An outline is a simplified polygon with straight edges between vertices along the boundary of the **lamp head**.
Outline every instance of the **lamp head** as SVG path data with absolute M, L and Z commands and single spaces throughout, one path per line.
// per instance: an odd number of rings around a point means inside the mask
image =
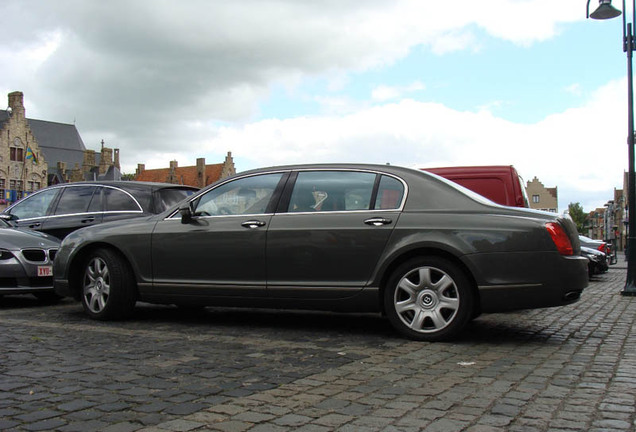
M 593 12 L 588 16 L 594 19 L 600 20 L 611 19 L 617 17 L 621 15 L 621 11 L 615 8 L 611 4 L 611 0 L 599 0 L 599 7 Z M 588 8 L 589 6 L 589 0 L 588 2 Z

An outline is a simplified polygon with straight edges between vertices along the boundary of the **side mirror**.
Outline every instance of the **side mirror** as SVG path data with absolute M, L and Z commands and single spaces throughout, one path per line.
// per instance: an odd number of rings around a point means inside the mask
M 8 222 L 13 221 L 15 221 L 19 219 L 16 215 L 8 213 L 0 213 L 0 219 L 1 219 Z
M 179 213 L 181 214 L 181 220 L 182 224 L 187 224 L 191 222 L 193 214 L 191 206 L 189 202 L 187 202 L 182 205 L 179 209 Z

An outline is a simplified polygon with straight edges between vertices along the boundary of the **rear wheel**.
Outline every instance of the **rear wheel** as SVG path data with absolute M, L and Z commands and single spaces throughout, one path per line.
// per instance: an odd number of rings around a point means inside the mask
M 395 270 L 390 278 L 384 293 L 385 310 L 391 323 L 400 333 L 414 340 L 431 341 L 448 340 L 459 334 L 473 315 L 474 296 L 470 282 L 461 269 L 447 260 L 436 257 L 422 257 L 407 261 Z
M 128 317 L 132 312 L 136 301 L 136 288 L 133 274 L 126 261 L 113 251 L 106 249 L 98 249 L 90 254 L 85 262 L 82 278 L 82 304 L 86 313 L 93 319 L 106 320 Z

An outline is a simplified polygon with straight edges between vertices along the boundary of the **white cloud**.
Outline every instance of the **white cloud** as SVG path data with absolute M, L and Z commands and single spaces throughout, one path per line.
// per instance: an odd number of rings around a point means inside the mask
M 383 85 L 379 86 L 372 90 L 371 96 L 373 100 L 380 101 L 385 101 L 397 99 L 405 97 L 409 94 L 415 92 L 421 91 L 425 89 L 425 85 L 419 81 L 415 81 L 409 85 L 403 86 L 389 86 Z
M 227 126 L 209 130 L 215 138 L 199 144 L 209 159 L 219 158 L 228 150 L 242 157 L 242 170 L 263 166 L 293 163 L 348 162 L 391 164 L 418 167 L 458 165 L 515 165 L 525 179 L 530 181 L 535 175 L 548 187 L 559 186 L 561 209 L 571 202 L 581 200 L 574 194 L 605 192 L 608 200 L 614 187 L 622 188 L 622 173 L 627 164 L 623 112 L 625 80 L 618 80 L 598 89 L 585 105 L 552 115 L 535 124 L 517 124 L 497 117 L 485 110 L 475 112 L 457 111 L 440 104 L 418 102 L 411 100 L 365 108 L 343 116 L 322 116 L 264 120 L 239 127 Z M 603 205 L 597 201 L 581 203 L 587 208 Z M 187 159 L 187 154 L 173 155 L 177 159 Z M 163 167 L 168 159 L 164 158 Z

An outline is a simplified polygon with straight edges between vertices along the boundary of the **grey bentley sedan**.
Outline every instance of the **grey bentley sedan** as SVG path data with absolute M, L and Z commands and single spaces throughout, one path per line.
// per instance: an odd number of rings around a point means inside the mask
M 188 306 L 237 306 L 383 313 L 399 332 L 412 339 L 428 341 L 445 340 L 456 336 L 470 320 L 483 313 L 566 305 L 577 301 L 588 282 L 586 258 L 581 257 L 577 232 L 571 219 L 554 214 L 497 205 L 445 179 L 419 170 L 383 165 L 338 164 L 286 166 L 248 171 L 212 184 L 163 214 L 89 227 L 72 233 L 63 241 L 54 264 L 55 292 L 76 298 L 90 317 L 103 320 L 129 317 L 137 301 Z

